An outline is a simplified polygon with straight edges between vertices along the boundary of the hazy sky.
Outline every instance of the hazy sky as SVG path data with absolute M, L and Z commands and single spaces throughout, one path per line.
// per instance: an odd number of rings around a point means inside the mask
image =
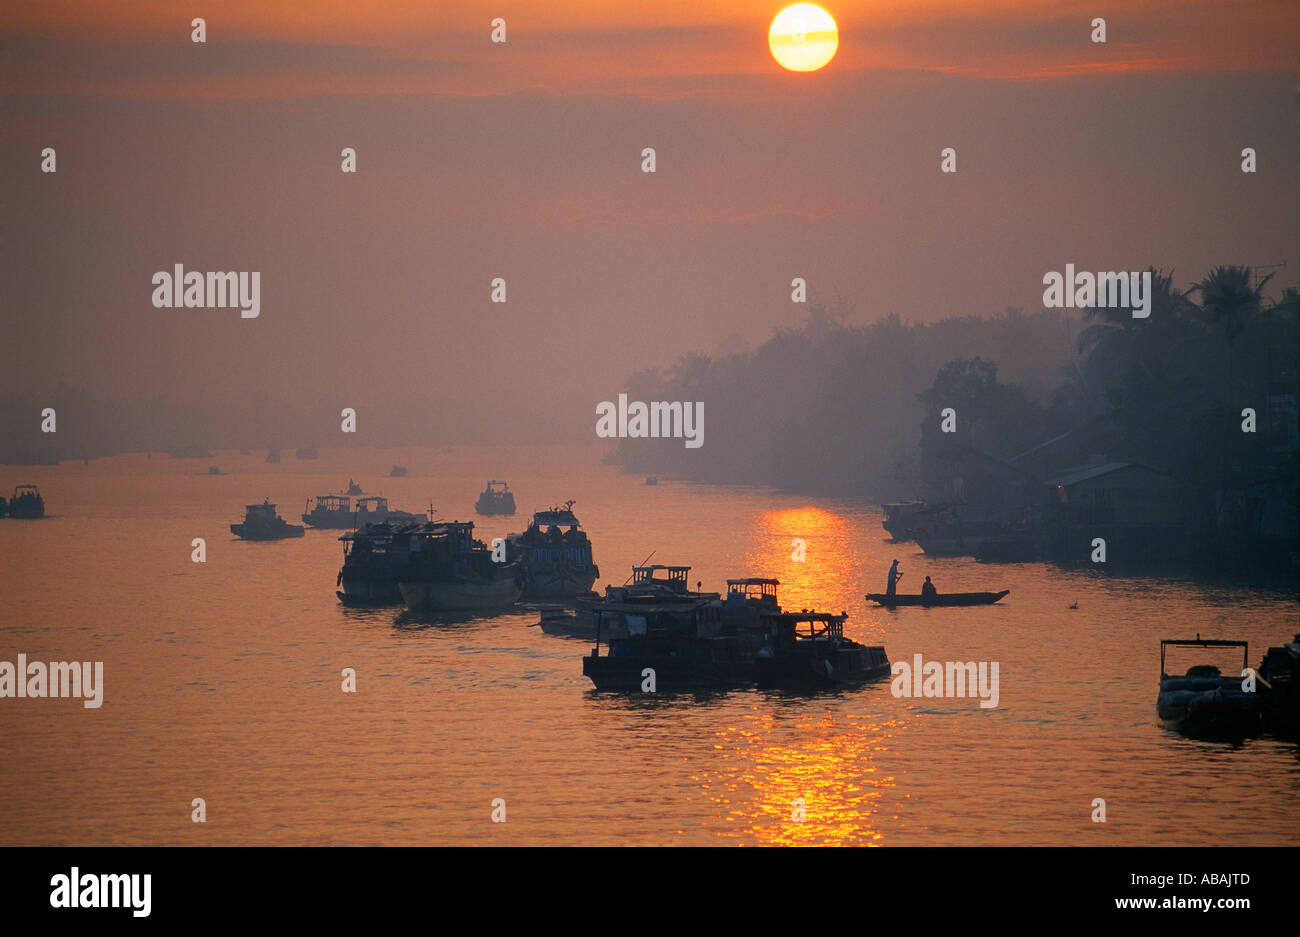
M 838 56 L 820 73 L 785 73 L 767 52 L 767 24 L 784 3 L 371 2 L 126 2 L 9 4 L 0 16 L 0 147 L 5 365 L 0 390 L 42 391 L 63 380 L 110 399 L 146 393 L 244 406 L 267 397 L 303 406 L 381 414 L 386 400 L 427 400 L 430 408 L 494 415 L 497 426 L 591 427 L 596 403 L 616 396 L 631 370 L 668 365 L 684 350 L 712 351 L 733 332 L 756 344 L 804 314 L 790 299 L 790 278 L 804 275 L 815 292 L 850 303 L 859 322 L 895 312 L 911 320 L 1039 306 L 1045 270 L 1174 268 L 1180 286 L 1217 263 L 1290 263 L 1278 281 L 1296 283 L 1295 52 L 1300 14 L 1295 2 L 825 2 L 841 29 Z M 262 316 L 242 321 L 237 310 L 153 309 L 151 276 L 180 262 L 189 270 L 260 270 Z M 340 172 L 340 149 L 356 147 L 359 173 Z M 957 149 L 958 173 L 939 173 L 941 149 Z M 1093 16 L 1107 18 L 1107 44 L 1089 41 Z M 40 173 L 40 150 L 57 149 L 58 173 Z M 508 303 L 489 302 L 491 279 L 507 279 Z M 190 42 L 192 17 L 207 18 L 207 43 Z M 1260 171 L 1242 174 L 1240 151 L 1255 147 Z M 508 42 L 490 43 L 490 21 L 505 17 Z M 641 173 L 641 149 L 657 149 L 657 173 Z

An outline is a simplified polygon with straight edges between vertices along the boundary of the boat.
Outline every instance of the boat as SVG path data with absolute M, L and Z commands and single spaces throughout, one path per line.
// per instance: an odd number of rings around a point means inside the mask
M 700 600 L 721 605 L 721 595 L 716 592 L 689 591 L 688 576 L 691 566 L 635 565 L 627 582 L 619 586 L 607 586 L 603 595 L 591 592 L 575 596 L 573 614 L 568 616 L 548 615 L 545 609 L 539 623 L 545 633 L 595 639 L 602 622 L 607 629 L 610 622 L 618 622 L 621 616 L 646 614 L 648 609 L 659 615 L 678 614 L 689 617 Z
M 1243 671 L 1247 665 L 1249 645 L 1245 641 L 1201 639 L 1198 633 L 1196 639 L 1166 639 L 1161 641 L 1161 672 L 1156 711 L 1165 726 L 1190 737 L 1213 739 L 1239 738 L 1253 733 L 1258 726 L 1260 718 L 1260 697 L 1256 692 L 1243 691 L 1243 676 L 1224 676 L 1217 666 L 1204 664 L 1191 666 L 1181 677 L 1167 674 L 1167 651 L 1170 647 L 1204 649 L 1241 648 Z
M 345 494 L 352 496 L 356 496 L 364 494 L 362 488 L 351 478 L 349 478 L 349 484 Z
M 655 672 L 656 691 L 720 689 L 754 683 L 756 658 L 766 641 L 766 617 L 781 614 L 776 595 L 777 579 L 730 579 L 725 600 L 717 593 L 685 590 L 685 574 L 690 567 L 637 567 L 646 572 L 633 587 L 610 587 L 606 599 L 593 607 L 596 647 L 583 660 L 583 672 L 599 690 L 641 692 L 647 667 Z M 669 580 L 652 576 L 655 569 L 669 569 Z M 606 655 L 599 653 L 602 640 L 609 646 Z
M 599 567 L 593 562 L 592 545 L 572 510 L 575 501 L 569 500 L 563 506 L 537 512 L 523 534 L 510 534 L 507 540 L 507 558 L 521 562 L 528 575 L 524 598 L 570 598 L 589 593 L 599 574 Z
M 0 518 L 7 516 L 8 510 L 8 501 L 2 496 L 0 496 Z
M 758 650 L 755 661 L 755 681 L 759 686 L 802 689 L 850 686 L 887 677 L 892 671 L 884 647 L 863 645 L 844 636 L 843 625 L 848 613 L 837 614 L 803 611 L 796 613 L 767 613 L 760 618 L 760 627 L 767 633 L 767 642 Z
M 1269 647 L 1257 671 L 1258 689 L 1264 725 L 1271 733 L 1287 738 L 1296 738 L 1300 733 L 1300 633 L 1296 633 L 1292 641 L 1276 647 Z
M 230 524 L 230 530 L 237 536 L 246 540 L 266 541 L 301 537 L 304 536 L 304 527 L 287 523 L 276 514 L 276 506 L 265 499 L 262 504 L 247 505 L 245 519 L 241 524 Z
M 913 536 L 913 522 L 916 514 L 927 506 L 926 502 L 918 500 L 890 503 L 883 505 L 884 518 L 881 525 L 891 536 L 896 541 L 902 541 L 911 540 Z
M 658 486 L 658 478 L 654 476 L 650 476 L 645 479 L 645 484 L 648 486 Z
M 295 457 L 300 460 L 305 460 L 318 459 L 319 455 L 318 450 L 314 447 L 304 447 L 296 450 Z
M 410 559 L 409 537 L 423 525 L 416 524 L 375 523 L 341 535 L 339 539 L 344 545 L 344 561 L 336 581 L 336 595 L 343 604 L 372 606 L 402 604 L 402 598 L 398 583 L 407 572 L 406 567 Z
M 9 517 L 17 519 L 36 519 L 45 517 L 45 504 L 37 486 L 28 484 L 15 487 L 7 508 Z
M 516 506 L 513 494 L 509 491 L 508 486 L 504 481 L 490 480 L 476 502 L 475 511 L 483 515 L 513 515 L 516 511 Z
M 394 465 L 390 471 L 389 476 L 395 478 L 407 476 L 408 472 L 406 466 Z
M 525 572 L 517 562 L 493 562 L 493 552 L 473 536 L 473 522 L 430 522 L 411 532 L 407 539 L 408 563 L 403 567 L 398 584 L 403 600 L 409 609 L 421 611 L 497 611 L 512 605 L 522 595 Z
M 279 463 L 281 460 L 280 449 L 270 449 L 265 460 L 268 463 Z
M 880 606 L 892 608 L 903 606 L 943 607 L 993 605 L 1009 594 L 1010 590 L 1003 590 L 999 592 L 943 593 L 932 596 L 925 596 L 918 594 L 897 594 L 893 595 L 868 593 L 864 598 L 875 603 Z
M 590 654 L 583 657 L 582 671 L 600 691 L 641 692 L 651 669 L 653 673 L 656 692 L 725 688 L 747 682 L 752 678 L 753 660 L 762 639 L 760 635 L 721 634 L 721 607 L 716 599 L 696 598 L 663 602 L 644 597 L 628 609 L 607 609 L 597 614 L 596 644 Z M 602 640 L 607 643 L 607 653 L 601 654 Z
M 209 476 L 219 476 L 227 473 L 222 472 L 218 466 L 214 465 L 210 465 L 207 470 L 206 474 Z
M 389 508 L 387 500 L 384 496 L 369 496 L 356 499 L 355 508 L 347 495 L 335 495 L 323 494 L 307 500 L 301 519 L 311 527 L 321 529 L 359 529 L 369 524 L 388 522 L 399 523 L 420 521 L 422 516 Z

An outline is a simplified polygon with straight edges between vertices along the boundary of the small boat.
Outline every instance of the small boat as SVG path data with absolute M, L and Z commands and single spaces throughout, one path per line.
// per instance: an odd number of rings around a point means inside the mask
M 45 517 L 45 504 L 36 485 L 18 485 L 14 490 L 8 505 L 8 513 L 11 518 L 20 519 L 36 519 Z
M 526 532 L 507 536 L 507 559 L 519 559 L 527 572 L 526 598 L 569 598 L 588 593 L 599 576 L 599 567 L 594 563 L 591 543 L 572 510 L 574 501 L 570 500 L 562 506 L 536 512 Z
M 475 511 L 483 515 L 513 515 L 516 511 L 515 498 L 504 481 L 490 480 L 476 502 Z
M 307 500 L 302 519 L 309 526 L 320 529 L 359 529 L 369 524 L 388 522 L 402 523 L 419 521 L 421 516 L 389 508 L 387 500 L 384 496 L 371 496 L 358 498 L 354 508 L 348 495 L 319 495 Z
M 266 459 L 265 458 L 266 463 L 279 463 L 281 459 L 280 449 L 272 449 L 268 451 Z
M 361 487 L 351 478 L 349 478 L 349 484 L 345 494 L 352 496 L 362 495 L 364 493 Z
M 286 522 L 276 514 L 276 506 L 265 499 L 262 504 L 246 505 L 246 515 L 243 523 L 230 525 L 230 531 L 242 539 L 264 541 L 304 537 L 304 528 L 300 525 L 293 525 Z
M 319 458 L 318 450 L 314 447 L 304 447 L 296 450 L 295 457 L 300 460 L 309 460 Z
M 758 651 L 755 663 L 755 680 L 760 687 L 821 688 L 855 685 L 889 676 L 890 664 L 883 646 L 866 646 L 843 636 L 843 624 L 848 615 L 803 611 L 798 613 L 774 613 L 761 616 L 760 625 L 768 634 L 768 642 Z
M 1260 720 L 1260 698 L 1258 693 L 1243 691 L 1243 676 L 1223 676 L 1219 668 L 1213 665 L 1196 665 L 1189 668 L 1183 676 L 1171 676 L 1166 671 L 1167 649 L 1171 647 L 1204 649 L 1211 648 L 1240 648 L 1242 652 L 1242 670 L 1247 666 L 1248 646 L 1246 641 L 1202 639 L 1198 635 L 1196 639 L 1166 639 L 1161 641 L 1161 673 L 1157 705 L 1158 715 L 1166 726 L 1190 737 L 1209 739 L 1228 739 L 1241 738 L 1254 732 Z
M 406 477 L 408 473 L 408 469 L 404 466 L 394 465 L 389 473 L 389 477 L 397 478 L 400 477 Z
M 209 476 L 219 476 L 225 474 L 225 473 L 221 471 L 219 467 L 214 465 L 210 465 L 207 470 L 206 474 Z
M 988 605 L 994 604 L 1010 593 L 1010 589 L 997 592 L 951 593 L 928 596 L 917 594 L 866 594 L 865 598 L 880 606 L 892 608 L 903 606 L 946 607 Z
M 658 478 L 654 476 L 650 476 L 645 479 L 645 484 L 648 486 L 658 486 Z

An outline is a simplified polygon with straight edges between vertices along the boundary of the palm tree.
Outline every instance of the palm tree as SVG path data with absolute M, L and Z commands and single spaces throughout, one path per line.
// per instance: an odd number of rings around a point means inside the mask
M 1273 278 L 1271 273 L 1252 286 L 1252 271 L 1248 266 L 1217 266 L 1204 279 L 1192 286 L 1189 292 L 1200 292 L 1202 309 L 1210 313 L 1211 320 L 1222 327 L 1228 344 L 1228 374 L 1227 393 L 1230 399 L 1234 394 L 1235 342 L 1261 308 L 1263 287 Z

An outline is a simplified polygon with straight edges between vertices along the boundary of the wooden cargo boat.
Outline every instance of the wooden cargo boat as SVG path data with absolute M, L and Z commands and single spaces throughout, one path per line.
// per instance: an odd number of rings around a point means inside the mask
M 527 530 L 521 534 L 511 534 L 507 539 L 507 558 L 521 562 L 528 574 L 524 597 L 532 599 L 572 598 L 589 593 L 599 574 L 599 567 L 594 563 L 591 543 L 572 510 L 574 501 L 570 500 L 562 506 L 535 513 Z
M 760 623 L 767 635 L 767 642 L 758 651 L 755 661 L 755 679 L 759 686 L 797 688 L 821 688 L 850 686 L 887 677 L 890 673 L 890 664 L 883 646 L 866 646 L 843 636 L 843 623 L 848 615 L 804 611 L 797 613 L 773 613 L 762 616 Z
M 452 522 L 424 524 L 406 536 L 408 558 L 398 584 L 403 600 L 409 609 L 421 611 L 498 611 L 512 605 L 522 595 L 525 573 L 516 562 L 497 563 L 484 543 L 473 538 L 473 522 Z
M 33 485 L 17 485 L 7 507 L 8 514 L 11 518 L 22 519 L 37 519 L 45 517 L 45 504 L 37 486 Z

